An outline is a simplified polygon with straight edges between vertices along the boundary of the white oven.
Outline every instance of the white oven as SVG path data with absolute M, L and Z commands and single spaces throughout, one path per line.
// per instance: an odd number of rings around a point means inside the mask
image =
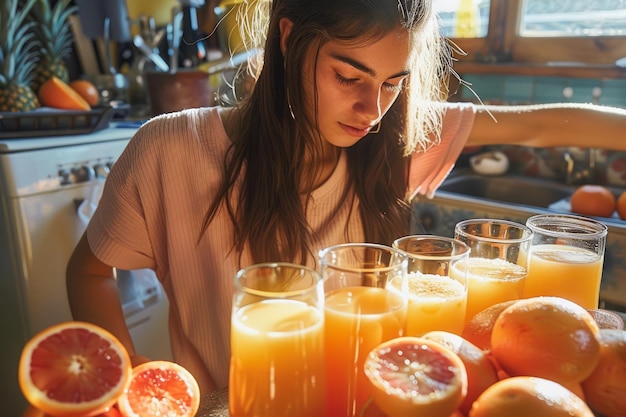
M 20 416 L 26 405 L 17 383 L 17 366 L 22 347 L 37 332 L 51 325 L 71 319 L 65 284 L 65 270 L 69 257 L 85 228 L 85 204 L 90 202 L 90 209 L 98 202 L 94 195 L 105 180 L 108 170 L 122 152 L 136 128 L 112 124 L 108 128 L 84 135 L 76 135 L 13 139 L 0 139 L 0 350 L 0 397 L 8 416 Z M 116 271 L 126 319 L 138 351 L 153 359 L 172 359 L 167 328 L 167 299 L 152 270 Z

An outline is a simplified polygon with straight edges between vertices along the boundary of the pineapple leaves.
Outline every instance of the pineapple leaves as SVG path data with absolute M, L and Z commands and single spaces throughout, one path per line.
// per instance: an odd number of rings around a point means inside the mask
M 49 0 L 37 0 L 32 13 L 33 17 L 38 23 L 36 29 L 38 38 L 41 42 L 42 53 L 47 61 L 54 63 L 58 63 L 71 52 L 72 47 L 73 37 L 68 24 L 69 17 L 79 9 L 76 6 L 71 4 L 71 0 L 59 0 L 51 10 L 49 4 Z
M 29 12 L 37 0 L 28 0 L 21 9 L 18 9 L 18 1 L 12 0 L 2 0 L 0 19 L 1 23 L 0 36 L 0 85 L 5 87 L 12 83 L 17 84 L 26 83 L 32 78 L 31 74 L 38 60 L 38 55 L 36 52 L 33 30 L 35 23 L 26 21 Z M 2 21 L 2 16 L 5 16 L 6 21 Z

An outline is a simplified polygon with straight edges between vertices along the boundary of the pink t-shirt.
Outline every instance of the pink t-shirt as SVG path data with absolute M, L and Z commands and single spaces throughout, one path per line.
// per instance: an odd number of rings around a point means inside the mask
M 229 141 L 216 108 L 202 108 L 158 116 L 146 123 L 137 133 L 116 163 L 107 179 L 99 205 L 87 228 L 88 241 L 95 255 L 106 264 L 122 269 L 152 268 L 163 285 L 170 304 L 169 329 L 174 360 L 189 369 L 199 381 L 201 388 L 206 389 L 209 377 L 221 388 L 228 384 L 231 305 L 234 275 L 240 268 L 251 264 L 250 254 L 246 250 L 239 265 L 239 254 L 232 251 L 234 230 L 226 210 L 220 210 L 199 242 L 198 238 L 205 214 L 223 177 L 223 160 Z M 364 240 L 359 212 L 343 201 L 347 172 L 346 154 L 342 154 L 338 166 L 327 182 L 314 191 L 306 215 L 313 234 L 313 243 L 318 249 L 344 242 Z M 471 129 L 462 123 L 451 123 L 442 138 L 442 144 L 412 158 L 411 178 L 419 178 L 438 169 L 450 170 L 444 159 L 456 159 Z M 473 118 L 474 111 L 472 106 L 453 106 L 446 116 L 445 122 Z M 441 148 L 454 148 L 459 152 L 444 150 L 435 159 L 428 156 Z

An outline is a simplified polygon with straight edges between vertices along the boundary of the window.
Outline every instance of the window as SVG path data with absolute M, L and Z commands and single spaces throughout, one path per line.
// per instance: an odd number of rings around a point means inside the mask
M 443 33 L 461 47 L 469 55 L 459 58 L 460 63 L 494 63 L 539 65 L 557 67 L 590 67 L 615 68 L 615 62 L 626 55 L 626 0 L 434 0 L 435 8 L 439 14 Z
M 452 38 L 483 38 L 487 35 L 489 19 L 489 12 L 490 0 L 434 0 L 435 9 L 439 16 L 443 34 L 447 37 Z
M 622 0 L 605 0 L 601 1 L 581 0 L 562 0 L 558 1 L 544 0 L 528 0 L 523 2 L 520 26 L 520 35 L 527 37 L 558 37 L 569 36 L 578 37 L 601 36 L 626 36 L 626 2 Z

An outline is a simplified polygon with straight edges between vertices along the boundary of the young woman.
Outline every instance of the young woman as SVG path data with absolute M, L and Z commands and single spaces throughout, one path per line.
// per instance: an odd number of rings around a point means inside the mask
M 417 193 L 431 195 L 449 172 L 464 145 L 513 142 L 547 146 L 584 144 L 578 136 L 565 137 L 560 131 L 583 123 L 578 120 L 561 121 L 569 110 L 601 115 L 603 122 L 616 126 L 623 114 L 575 109 L 528 109 L 524 119 L 517 110 L 506 109 L 499 124 L 469 104 L 445 104 L 452 57 L 447 44 L 441 37 L 429 0 L 276 0 L 259 4 L 269 13 L 266 29 L 253 31 L 263 35 L 264 54 L 255 85 L 247 99 L 235 107 L 194 109 L 158 116 L 142 126 L 110 172 L 99 207 L 71 258 L 67 272 L 68 293 L 74 319 L 93 322 L 111 331 L 125 344 L 137 364 L 145 359 L 134 348 L 124 321 L 113 269 L 154 268 L 170 301 L 169 328 L 174 359 L 192 372 L 205 392 L 228 384 L 230 315 L 234 273 L 244 266 L 265 261 L 287 261 L 315 266 L 317 250 L 350 240 L 388 243 L 409 231 L 409 197 Z M 544 121 L 556 124 L 556 136 L 542 136 Z M 514 119 L 528 120 L 512 128 Z M 497 120 L 501 116 L 496 109 L 490 109 Z

